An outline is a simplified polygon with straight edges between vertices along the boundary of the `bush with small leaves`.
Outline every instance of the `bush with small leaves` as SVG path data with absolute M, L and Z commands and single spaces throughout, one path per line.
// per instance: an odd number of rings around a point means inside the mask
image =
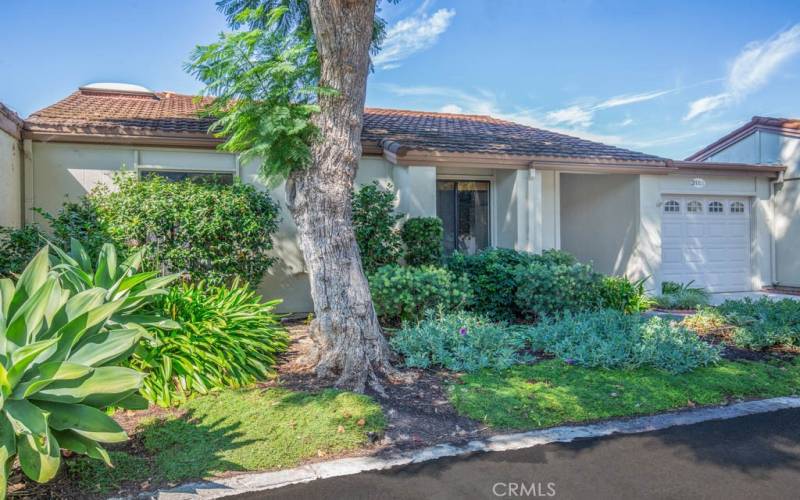
M 0 227 L 0 277 L 10 277 L 20 273 L 41 247 L 44 241 L 40 229 L 35 225 L 27 225 L 21 228 L 14 228 Z
M 547 265 L 537 261 L 526 266 L 520 266 L 514 276 L 517 283 L 515 298 L 516 306 L 523 316 L 529 319 L 538 319 L 566 312 L 577 312 L 596 309 L 602 305 L 601 290 L 602 276 L 592 270 L 591 266 L 583 264 L 565 264 Z
M 390 185 L 385 190 L 377 182 L 364 186 L 352 194 L 353 216 L 353 223 L 355 234 L 361 257 L 363 270 L 369 275 L 382 266 L 397 263 L 402 252 L 401 238 L 396 227 L 397 222 L 403 215 L 394 213 L 395 193 Z
M 442 220 L 437 217 L 415 217 L 405 221 L 401 230 L 401 236 L 406 249 L 404 258 L 407 265 L 416 266 L 429 265 L 438 266 L 442 264 L 443 246 L 443 227 Z
M 384 325 L 398 325 L 403 322 L 414 322 L 420 320 L 427 309 L 441 307 L 447 310 L 461 309 L 472 296 L 468 280 L 462 276 L 458 276 L 445 269 L 431 266 L 407 267 L 396 265 L 388 265 L 369 276 L 370 289 L 376 312 Z

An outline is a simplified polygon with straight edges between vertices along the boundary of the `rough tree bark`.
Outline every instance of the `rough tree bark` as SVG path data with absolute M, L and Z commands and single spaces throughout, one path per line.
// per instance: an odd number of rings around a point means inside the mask
M 351 192 L 362 149 L 360 140 L 369 64 L 369 54 L 376 0 L 310 0 L 310 11 L 321 67 L 320 86 L 337 89 L 338 95 L 319 97 L 320 112 L 313 118 L 321 133 L 321 139 L 312 146 L 312 164 L 309 168 L 293 172 L 287 183 L 287 200 L 298 229 L 300 243 L 309 273 L 315 316 L 311 326 L 311 336 L 316 346 L 316 374 L 321 378 L 336 379 L 336 386 L 363 392 L 367 384 L 381 392 L 380 376 L 395 373 L 389 362 L 389 349 L 378 322 L 361 262 L 352 224 Z

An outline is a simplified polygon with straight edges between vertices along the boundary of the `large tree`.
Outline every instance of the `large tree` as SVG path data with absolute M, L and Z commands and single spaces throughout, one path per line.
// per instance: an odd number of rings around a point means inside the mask
M 351 192 L 362 150 L 360 139 L 371 50 L 377 51 L 385 25 L 376 15 L 376 0 L 221 0 L 217 4 L 235 31 L 222 34 L 216 43 L 198 47 L 188 68 L 206 84 L 206 94 L 213 97 L 206 111 L 219 119 L 211 130 L 226 140 L 221 148 L 261 161 L 261 175 L 268 181 L 285 180 L 288 206 L 298 228 L 299 242 L 308 268 L 315 311 L 310 333 L 316 344 L 316 372 L 319 377 L 334 380 L 337 386 L 362 391 L 369 385 L 380 391 L 382 377 L 395 373 L 389 362 L 389 350 L 375 313 L 354 234 L 352 222 Z

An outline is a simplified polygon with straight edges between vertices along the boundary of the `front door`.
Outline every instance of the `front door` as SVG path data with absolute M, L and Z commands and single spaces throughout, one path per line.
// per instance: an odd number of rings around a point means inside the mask
M 437 185 L 437 215 L 443 221 L 445 254 L 449 255 L 456 251 L 467 254 L 472 254 L 490 246 L 490 229 L 489 225 L 490 215 L 490 181 L 446 180 L 438 180 Z

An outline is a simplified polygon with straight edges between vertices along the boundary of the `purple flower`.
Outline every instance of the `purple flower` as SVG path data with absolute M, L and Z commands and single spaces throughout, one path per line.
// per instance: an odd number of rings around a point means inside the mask
M 564 360 L 566 364 L 571 365 L 575 365 L 575 360 L 571 358 L 568 358 Z
M 467 328 L 465 327 L 461 327 L 459 331 L 459 334 L 462 336 L 466 336 L 467 334 Z

